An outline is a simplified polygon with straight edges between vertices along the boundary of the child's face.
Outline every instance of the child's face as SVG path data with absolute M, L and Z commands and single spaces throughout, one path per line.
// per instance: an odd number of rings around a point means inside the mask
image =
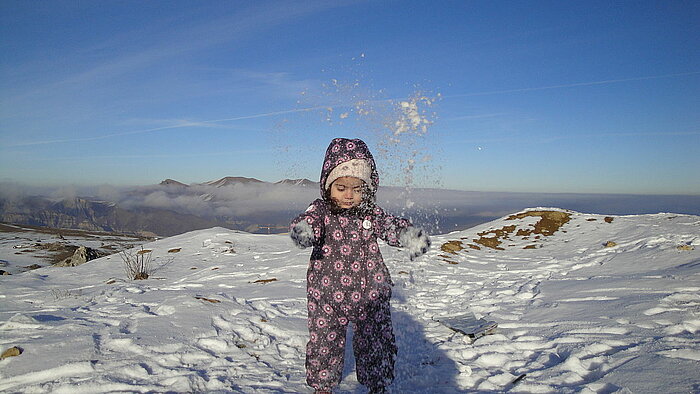
M 358 178 L 352 177 L 340 177 L 331 184 L 330 191 L 331 198 L 340 208 L 351 208 L 359 205 L 363 198 L 364 190 L 364 181 Z

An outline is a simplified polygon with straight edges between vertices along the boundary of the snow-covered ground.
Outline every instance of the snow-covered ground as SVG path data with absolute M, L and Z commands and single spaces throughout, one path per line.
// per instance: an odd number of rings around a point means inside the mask
M 534 210 L 530 216 L 507 217 L 468 230 L 433 237 L 435 247 L 425 256 L 411 263 L 400 249 L 381 246 L 395 282 L 393 316 L 399 351 L 392 393 L 458 392 L 673 393 L 700 392 L 700 216 L 666 214 L 610 217 L 572 212 L 560 229 Z M 155 273 L 147 280 L 128 281 L 119 256 L 104 257 L 75 268 L 44 268 L 0 278 L 0 351 L 17 345 L 23 354 L 0 361 L 0 391 L 7 392 L 310 392 L 304 381 L 304 350 L 306 339 L 305 272 L 310 251 L 295 249 L 286 235 L 256 235 L 215 228 L 184 234 L 143 245 L 152 252 Z M 437 318 L 471 312 L 500 323 L 496 333 L 474 341 L 438 323 Z M 348 353 L 346 373 L 338 393 L 364 393 L 354 376 L 352 355 Z M 495 249 L 483 245 L 494 239 L 501 242 Z M 511 382 L 523 373 L 527 375 L 514 386 Z
M 0 269 L 12 275 L 32 269 L 32 265 L 49 266 L 58 259 L 71 256 L 77 246 L 83 246 L 94 249 L 103 255 L 115 253 L 148 242 L 143 237 L 77 230 L 63 230 L 1 223 L 0 228 Z

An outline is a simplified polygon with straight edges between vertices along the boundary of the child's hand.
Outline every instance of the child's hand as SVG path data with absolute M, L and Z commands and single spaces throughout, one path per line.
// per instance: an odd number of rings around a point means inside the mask
M 313 228 L 305 221 L 301 221 L 291 228 L 290 236 L 296 246 L 303 249 L 304 248 L 312 246 L 314 238 Z
M 431 242 L 428 236 L 422 229 L 414 227 L 408 227 L 400 235 L 399 239 L 401 246 L 407 249 L 409 253 L 409 256 L 412 261 L 416 258 L 426 253 L 431 245 Z

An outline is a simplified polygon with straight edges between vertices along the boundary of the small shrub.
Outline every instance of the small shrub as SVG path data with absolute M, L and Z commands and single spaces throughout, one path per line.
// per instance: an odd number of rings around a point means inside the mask
M 152 258 L 151 250 L 146 250 L 142 248 L 142 249 L 135 253 L 127 250 L 120 252 L 120 256 L 122 259 L 127 277 L 132 280 L 143 280 L 148 279 L 153 272 L 151 264 Z

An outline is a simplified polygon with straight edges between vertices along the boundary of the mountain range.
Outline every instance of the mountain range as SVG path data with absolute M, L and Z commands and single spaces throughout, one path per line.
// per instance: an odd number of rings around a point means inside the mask
M 158 185 L 131 188 L 120 192 L 113 200 L 106 200 L 102 197 L 79 196 L 59 199 L 45 196 L 0 197 L 0 221 L 7 223 L 95 231 L 105 231 L 152 236 L 170 236 L 190 231 L 218 226 L 255 233 L 277 233 L 286 231 L 286 226 L 292 213 L 290 209 L 259 211 L 234 215 L 216 207 L 228 204 L 226 189 L 252 186 L 265 194 L 286 191 L 289 187 L 314 189 L 315 183 L 307 179 L 285 179 L 275 183 L 265 182 L 254 178 L 238 177 L 225 177 L 218 180 L 189 185 L 172 179 L 166 179 Z M 184 200 L 188 202 L 182 206 L 161 204 L 156 199 L 165 195 L 170 200 Z M 211 205 L 213 209 L 189 209 L 198 201 L 200 205 Z
M 199 183 L 186 184 L 173 179 L 166 179 L 158 184 L 120 187 L 108 185 L 78 188 L 66 185 L 52 189 L 32 188 L 16 184 L 0 183 L 0 221 L 5 223 L 150 236 L 170 236 L 215 226 L 255 233 L 286 233 L 288 224 L 293 217 L 307 208 L 309 203 L 319 197 L 318 183 L 305 179 L 285 179 L 275 182 L 267 182 L 253 178 L 228 176 L 220 179 Z M 700 215 L 700 196 L 688 195 L 648 195 L 486 192 L 382 186 L 377 193 L 377 203 L 391 214 L 406 217 L 432 234 L 461 230 L 493 220 L 508 213 L 530 207 L 560 207 L 577 211 L 613 215 L 648 214 L 667 212 Z

